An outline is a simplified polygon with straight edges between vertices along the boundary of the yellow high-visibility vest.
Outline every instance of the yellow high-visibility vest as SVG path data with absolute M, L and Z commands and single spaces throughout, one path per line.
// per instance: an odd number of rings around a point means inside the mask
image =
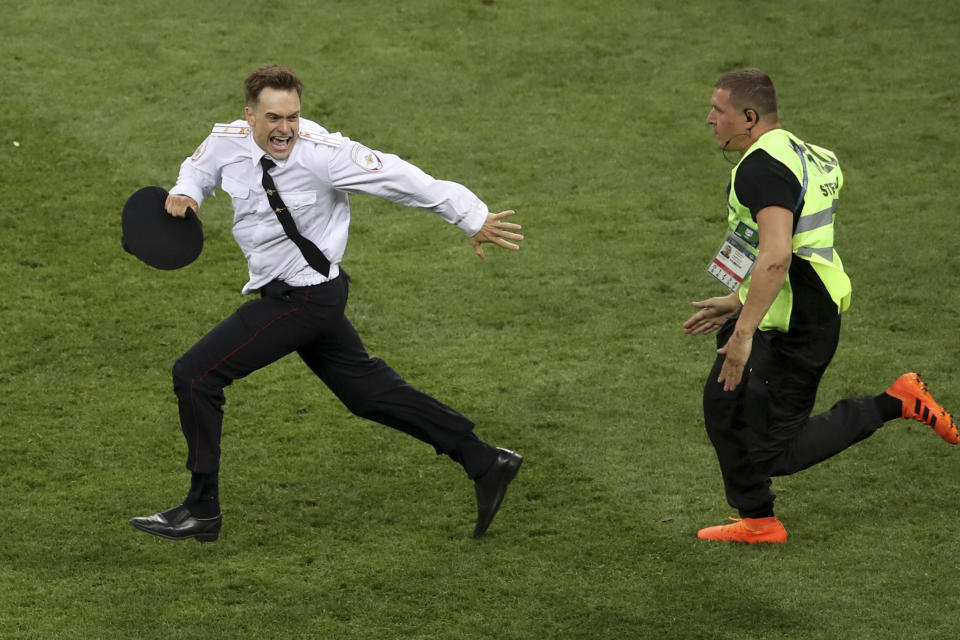
M 809 261 L 841 313 L 850 307 L 852 287 L 838 254 L 834 248 L 834 222 L 839 194 L 843 184 L 843 176 L 835 154 L 828 150 L 802 141 L 783 129 L 774 129 L 764 134 L 751 146 L 731 172 L 731 186 L 728 197 L 728 222 L 730 230 L 746 240 L 756 250 L 759 226 L 752 218 L 750 210 L 738 200 L 735 189 L 737 169 L 750 154 L 761 149 L 786 166 L 795 174 L 801 185 L 801 195 L 794 211 L 800 211 L 792 239 L 793 256 Z M 788 331 L 793 304 L 792 288 L 788 276 L 776 298 L 758 328 L 764 330 Z M 747 276 L 738 290 L 741 303 L 745 302 L 751 278 Z

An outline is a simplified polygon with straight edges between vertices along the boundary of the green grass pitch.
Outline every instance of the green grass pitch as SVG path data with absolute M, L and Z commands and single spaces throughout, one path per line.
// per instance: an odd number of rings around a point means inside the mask
M 778 83 L 784 127 L 839 154 L 847 178 L 838 216 L 838 247 L 855 285 L 839 351 L 820 388 L 819 411 L 846 395 L 881 392 L 900 372 L 920 370 L 941 402 L 960 412 L 956 174 L 960 6 L 935 0 L 761 2 L 756 0 L 472 0 L 164 2 L 9 0 L 0 16 L 0 284 L 0 637 L 13 640 L 64 638 L 499 639 L 853 639 L 952 638 L 956 636 L 958 452 L 918 423 L 892 422 L 872 438 L 807 472 L 774 481 L 790 542 L 761 548 L 703 543 L 694 533 L 731 515 L 702 422 L 699 390 L 713 358 L 713 339 L 682 335 L 691 302 L 721 292 L 704 268 L 723 235 L 728 168 L 704 123 L 715 78 L 734 67 L 759 66 Z M 473 541 L 474 489 L 456 465 L 405 435 L 352 417 L 296 358 L 288 358 L 227 389 L 222 482 L 225 530 L 216 544 L 174 543 L 138 533 L 126 521 L 177 503 L 188 483 L 169 370 L 177 356 L 240 304 L 246 266 L 231 237 L 229 200 L 223 193 L 201 209 L 207 244 L 197 263 L 175 273 L 151 270 L 120 250 L 121 204 L 140 185 L 172 185 L 179 164 L 217 123 L 242 117 L 242 80 L 252 68 L 271 61 L 289 65 L 304 79 L 303 114 L 372 147 L 401 155 L 435 176 L 465 183 L 496 210 L 514 208 L 527 238 L 518 254 L 491 248 L 480 262 L 461 233 L 427 213 L 357 196 L 345 266 L 354 280 L 348 312 L 369 347 L 414 384 L 472 417 L 482 438 L 520 451 L 527 459 L 486 539 Z

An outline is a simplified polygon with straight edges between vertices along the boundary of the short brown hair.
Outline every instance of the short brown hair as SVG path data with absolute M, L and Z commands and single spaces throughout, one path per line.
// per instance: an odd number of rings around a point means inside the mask
M 268 87 L 279 90 L 295 90 L 300 97 L 302 93 L 302 83 L 295 73 L 290 69 L 277 65 L 267 65 L 254 70 L 246 79 L 244 84 L 245 90 L 246 105 L 253 107 L 258 101 L 259 96 L 263 89 Z
M 758 68 L 746 68 L 725 73 L 716 82 L 715 89 L 729 89 L 731 103 L 738 109 L 754 109 L 761 116 L 778 113 L 778 101 L 776 89 L 771 78 Z

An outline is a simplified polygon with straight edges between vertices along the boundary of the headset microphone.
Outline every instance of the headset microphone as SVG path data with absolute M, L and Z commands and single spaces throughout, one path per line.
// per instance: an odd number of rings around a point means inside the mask
M 749 136 L 749 130 L 748 132 L 740 133 L 734 135 L 726 141 L 721 149 L 721 153 L 725 160 L 726 160 L 732 164 L 736 164 L 736 162 L 727 158 L 727 153 L 729 144 L 735 139 L 744 136 Z

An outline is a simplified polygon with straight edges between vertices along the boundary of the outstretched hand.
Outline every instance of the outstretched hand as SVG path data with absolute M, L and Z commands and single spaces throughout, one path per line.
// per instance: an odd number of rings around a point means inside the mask
M 479 258 L 485 258 L 481 243 L 493 243 L 510 250 L 519 250 L 519 245 L 508 240 L 514 240 L 518 242 L 523 240 L 523 235 L 509 231 L 522 229 L 521 225 L 509 222 L 504 222 L 503 218 L 514 215 L 516 211 L 508 210 L 496 214 L 490 213 L 480 230 L 473 236 L 469 240 Z
M 699 310 L 688 319 L 683 325 L 683 329 L 686 334 L 694 335 L 711 333 L 721 327 L 727 319 L 740 309 L 740 302 L 735 293 L 724 297 L 716 297 L 701 301 L 696 301 L 691 304 Z

